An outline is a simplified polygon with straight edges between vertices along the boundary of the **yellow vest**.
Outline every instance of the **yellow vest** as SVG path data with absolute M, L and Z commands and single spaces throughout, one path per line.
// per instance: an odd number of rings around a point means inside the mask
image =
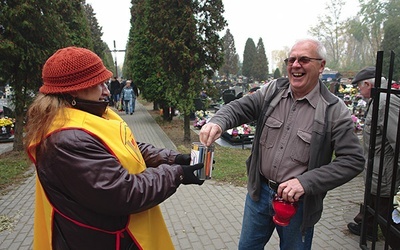
M 48 135 L 61 130 L 70 129 L 80 129 L 99 139 L 120 162 L 123 167 L 131 174 L 135 174 L 143 172 L 146 168 L 146 166 L 133 135 L 127 124 L 122 120 L 120 116 L 108 108 L 102 118 L 77 109 L 68 108 L 64 110 L 67 118 L 63 118 L 60 114 L 54 119 Z M 157 206 L 142 212 L 130 215 L 128 226 L 128 230 L 138 244 L 140 249 L 148 250 L 169 249 L 174 249 L 173 245 L 162 215 L 159 206 Z M 41 250 L 51 249 L 52 229 L 52 221 L 55 210 L 50 203 L 37 176 L 36 177 L 36 192 L 34 230 L 34 249 Z M 38 142 L 30 144 L 28 148 L 28 153 L 33 162 L 36 164 L 36 149 Z

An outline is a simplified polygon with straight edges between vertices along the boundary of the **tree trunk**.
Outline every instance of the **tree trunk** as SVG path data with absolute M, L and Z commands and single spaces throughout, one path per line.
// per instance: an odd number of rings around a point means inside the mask
M 13 147 L 13 151 L 24 151 L 23 140 L 23 136 L 24 126 L 26 111 L 25 107 L 30 97 L 27 93 L 27 88 L 24 87 L 23 84 L 16 84 L 19 83 L 23 83 L 27 82 L 26 77 L 22 79 L 16 79 L 13 85 L 14 97 L 12 101 L 14 105 L 14 110 L 13 114 L 15 118 L 14 138 Z
M 165 104 L 164 104 L 161 106 L 163 111 L 162 116 L 164 121 L 172 121 L 174 114 L 175 110 L 174 108 L 169 106 Z
M 13 151 L 24 151 L 23 140 L 23 132 L 24 124 L 23 126 L 24 121 L 24 117 L 23 113 L 22 115 L 17 113 L 15 119 L 16 117 L 16 123 L 14 129 L 14 136 L 13 147 Z
M 154 111 L 159 110 L 159 106 L 158 102 L 154 101 L 153 104 L 153 109 Z
M 184 115 L 184 142 L 191 142 L 191 138 L 190 134 L 191 136 L 190 121 L 190 115 Z

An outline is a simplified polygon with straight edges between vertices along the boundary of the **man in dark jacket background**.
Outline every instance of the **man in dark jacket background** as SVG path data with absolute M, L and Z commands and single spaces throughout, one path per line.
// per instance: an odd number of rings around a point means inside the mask
M 110 105 L 113 106 L 118 102 L 120 93 L 121 85 L 116 76 L 115 75 L 113 79 L 110 83 L 110 88 L 111 100 Z

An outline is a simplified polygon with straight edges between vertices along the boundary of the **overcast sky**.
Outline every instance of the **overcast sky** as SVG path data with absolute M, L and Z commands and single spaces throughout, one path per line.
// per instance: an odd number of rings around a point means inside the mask
M 252 38 L 256 46 L 260 37 L 262 38 L 269 62 L 272 67 L 271 51 L 276 50 L 280 50 L 286 47 L 290 47 L 297 39 L 308 37 L 307 32 L 311 26 L 315 26 L 318 22 L 318 16 L 322 16 L 328 14 L 325 8 L 327 4 L 331 0 L 303 0 L 299 1 L 287 0 L 267 1 L 269 0 L 223 0 L 225 12 L 223 14 L 228 23 L 228 27 L 235 40 L 235 46 L 241 61 L 243 58 L 243 53 L 246 42 L 248 38 Z M 102 26 L 103 35 L 103 39 L 112 50 L 114 47 L 113 41 L 116 40 L 116 49 L 125 49 L 130 27 L 130 0 L 114 0 L 110 1 L 92 0 L 85 1 L 92 5 L 100 26 Z M 358 0 L 347 0 L 342 10 L 343 19 L 356 15 L 359 9 Z M 122 66 L 124 54 L 120 52 L 117 55 L 117 64 Z M 223 30 L 221 37 L 226 33 Z

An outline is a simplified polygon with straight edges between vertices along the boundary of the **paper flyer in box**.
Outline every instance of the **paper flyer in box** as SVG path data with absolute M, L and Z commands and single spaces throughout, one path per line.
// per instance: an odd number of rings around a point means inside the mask
M 194 142 L 193 144 L 192 142 L 191 159 L 191 165 L 193 165 L 199 163 L 203 163 L 204 167 L 201 169 L 196 171 L 195 173 L 201 180 L 210 179 L 212 174 L 212 170 L 214 151 L 214 146 L 207 147 L 200 143 L 196 142 Z

